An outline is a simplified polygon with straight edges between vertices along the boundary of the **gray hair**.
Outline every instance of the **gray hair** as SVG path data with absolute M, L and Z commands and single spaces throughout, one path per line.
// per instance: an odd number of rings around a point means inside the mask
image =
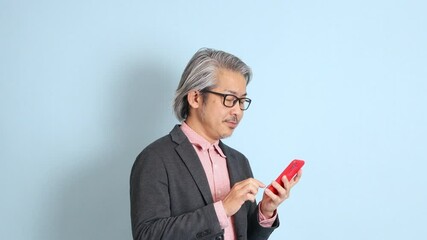
M 193 90 L 197 90 L 203 92 L 203 90 L 207 90 L 215 86 L 216 82 L 216 74 L 219 69 L 226 69 L 238 72 L 242 74 L 248 83 L 250 82 L 252 76 L 252 72 L 250 67 L 237 57 L 226 52 L 208 48 L 202 48 L 196 52 L 187 65 L 181 77 L 181 79 L 176 91 L 173 106 L 175 114 L 178 120 L 181 121 L 185 120 L 188 116 L 189 112 L 189 104 L 187 98 L 188 93 Z

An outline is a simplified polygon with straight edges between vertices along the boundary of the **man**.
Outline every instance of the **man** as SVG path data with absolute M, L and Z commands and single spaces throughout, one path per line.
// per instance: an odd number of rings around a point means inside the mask
M 221 140 L 231 135 L 243 117 L 243 111 L 249 107 L 251 100 L 247 98 L 246 87 L 252 77 L 251 69 L 238 58 L 228 53 L 211 49 L 200 49 L 191 59 L 184 71 L 175 96 L 174 111 L 181 124 L 175 126 L 169 134 L 159 139 L 144 149 L 137 158 L 132 169 L 130 184 L 132 228 L 134 239 L 267 239 L 274 229 L 280 225 L 276 210 L 283 201 L 288 198 L 290 190 L 300 179 L 301 171 L 290 181 L 283 177 L 284 187 L 273 181 L 272 185 L 278 192 L 278 196 L 266 188 L 261 201 L 258 205 L 255 200 L 259 189 L 267 186 L 254 178 L 248 160 L 243 154 L 224 144 Z

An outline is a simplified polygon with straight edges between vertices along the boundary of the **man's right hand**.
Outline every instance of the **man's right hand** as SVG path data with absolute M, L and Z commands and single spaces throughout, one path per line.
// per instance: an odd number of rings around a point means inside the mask
M 263 183 L 253 178 L 249 178 L 235 184 L 227 195 L 222 202 L 226 213 L 228 217 L 232 216 L 240 209 L 244 202 L 248 201 L 254 202 L 256 199 L 256 195 L 258 192 L 259 188 L 267 187 Z

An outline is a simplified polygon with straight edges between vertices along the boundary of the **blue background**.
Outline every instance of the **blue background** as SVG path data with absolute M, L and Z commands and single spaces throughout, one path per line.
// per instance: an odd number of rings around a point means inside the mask
M 0 0 L 0 188 L 0 239 L 41 239 L 131 239 L 128 187 L 130 169 L 137 154 L 149 143 L 168 132 L 176 122 L 171 107 L 174 92 L 184 67 L 195 51 L 202 47 L 212 47 L 230 52 L 240 57 L 253 68 L 254 78 L 247 89 L 253 102 L 240 126 L 226 143 L 243 152 L 250 159 L 255 177 L 269 184 L 293 158 L 306 159 L 303 178 L 293 191 L 291 198 L 280 207 L 281 226 L 270 239 L 427 239 L 427 162 L 427 2 L 419 0 L 305 1 L 80 1 L 20 1 Z

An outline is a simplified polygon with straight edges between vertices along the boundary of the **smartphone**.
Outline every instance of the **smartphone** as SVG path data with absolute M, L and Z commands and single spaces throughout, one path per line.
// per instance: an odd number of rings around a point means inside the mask
M 277 178 L 275 181 L 279 183 L 279 184 L 283 186 L 282 178 L 285 174 L 289 181 L 295 176 L 305 163 L 305 161 L 303 160 L 298 159 L 294 159 Z M 274 193 L 277 195 L 278 193 L 276 189 L 271 185 L 267 188 L 269 189 Z

